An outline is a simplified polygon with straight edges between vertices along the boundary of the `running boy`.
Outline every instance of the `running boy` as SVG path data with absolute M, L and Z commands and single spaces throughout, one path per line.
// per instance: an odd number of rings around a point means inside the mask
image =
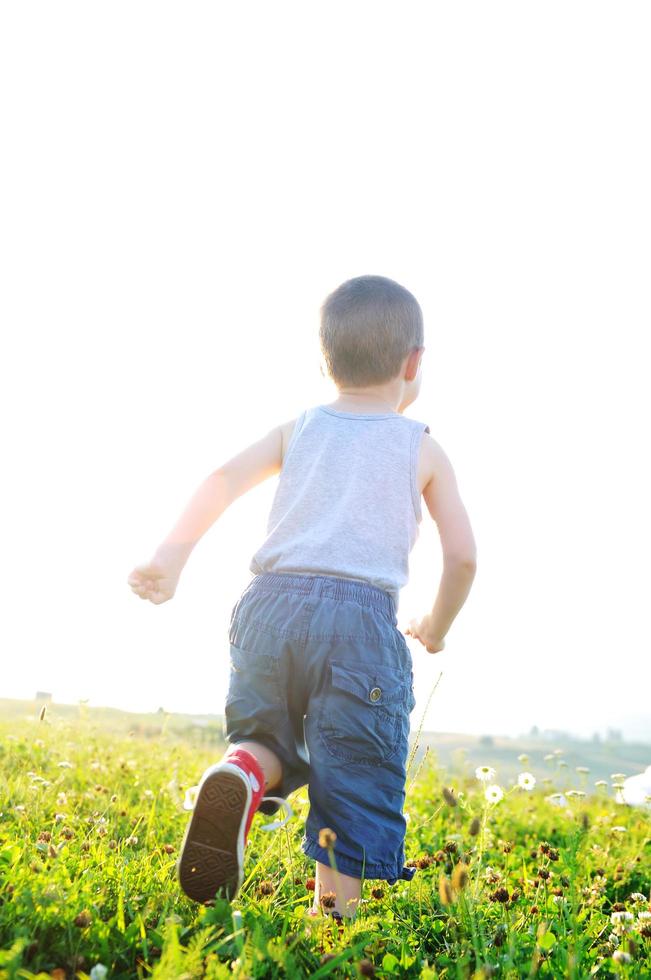
M 405 631 L 433 654 L 443 649 L 446 634 L 470 591 L 476 568 L 475 540 L 450 461 L 425 424 L 402 414 L 419 394 L 424 337 L 422 310 L 412 294 L 393 280 L 378 276 L 362 276 L 346 281 L 327 297 L 321 307 L 320 344 L 325 365 L 340 394 L 333 403 L 308 408 L 220 466 L 205 480 L 151 561 L 134 569 L 127 580 L 136 594 L 157 604 L 173 598 L 182 569 L 196 543 L 236 498 L 272 475 L 280 474 L 267 525 L 267 536 L 249 564 L 254 576 L 233 607 L 229 627 L 231 677 L 225 711 L 228 750 L 223 760 L 204 772 L 181 849 L 178 871 L 181 887 L 195 901 L 208 902 L 220 889 L 232 899 L 243 880 L 244 847 L 255 811 L 272 813 L 290 792 L 307 783 L 310 805 L 302 848 L 316 863 L 315 911 L 324 892 L 336 893 L 335 914 L 353 915 L 361 895 L 361 878 L 396 880 L 413 876 L 413 869 L 404 867 L 404 802 L 410 714 L 414 706 L 411 652 L 397 624 L 398 592 L 408 581 L 408 556 L 418 536 L 422 495 L 439 531 L 445 565 L 433 608 Z

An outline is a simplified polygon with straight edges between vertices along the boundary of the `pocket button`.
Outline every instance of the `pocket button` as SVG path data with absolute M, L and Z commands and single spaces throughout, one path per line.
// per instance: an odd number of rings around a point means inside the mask
M 376 702 L 380 699 L 382 695 L 382 690 L 378 687 L 374 687 L 370 692 L 369 697 L 372 702 Z

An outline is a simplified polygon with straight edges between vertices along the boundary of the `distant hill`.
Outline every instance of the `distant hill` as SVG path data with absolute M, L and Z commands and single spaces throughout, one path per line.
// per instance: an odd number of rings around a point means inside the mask
M 636 775 L 651 764 L 651 745 L 643 743 L 626 742 L 617 737 L 612 740 L 582 740 L 562 732 L 543 732 L 537 735 L 526 735 L 516 738 L 488 733 L 481 735 L 441 732 L 422 732 L 419 737 L 412 774 L 426 752 L 452 779 L 466 775 L 473 778 L 476 767 L 488 764 L 496 769 L 496 782 L 508 786 L 523 771 L 531 772 L 540 784 L 545 777 L 551 777 L 550 791 L 584 787 L 589 793 L 598 779 L 610 780 L 613 773 Z M 135 713 L 109 707 L 96 707 L 81 703 L 73 705 L 33 700 L 0 699 L 0 720 L 7 722 L 15 718 L 37 720 L 44 704 L 47 719 L 54 723 L 71 722 L 82 719 L 99 727 L 147 738 L 158 738 L 163 733 L 204 745 L 212 744 L 221 749 L 224 745 L 222 715 L 197 715 L 165 712 Z M 589 768 L 589 774 L 581 775 L 575 771 L 577 766 Z M 528 754 L 528 763 L 518 762 L 518 755 Z M 563 760 L 568 766 L 559 768 L 557 759 Z M 554 755 L 554 749 L 562 750 L 561 755 Z M 544 759 L 553 754 L 554 761 Z

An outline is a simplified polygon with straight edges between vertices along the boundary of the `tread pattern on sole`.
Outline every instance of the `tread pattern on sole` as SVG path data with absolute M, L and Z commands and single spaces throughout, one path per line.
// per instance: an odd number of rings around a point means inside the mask
M 223 771 L 212 774 L 207 778 L 198 794 L 178 864 L 178 875 L 180 884 L 185 893 L 193 900 L 202 903 L 213 899 L 221 889 L 227 898 L 232 899 L 237 891 L 240 873 L 237 844 L 240 828 L 245 815 L 247 799 L 247 789 L 241 778 L 231 773 Z

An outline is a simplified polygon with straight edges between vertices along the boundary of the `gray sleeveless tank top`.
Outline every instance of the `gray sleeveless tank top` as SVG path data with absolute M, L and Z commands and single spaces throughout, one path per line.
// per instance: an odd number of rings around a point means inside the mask
M 268 518 L 266 539 L 255 553 L 249 567 L 252 572 L 287 572 L 338 576 L 370 583 L 392 594 L 397 612 L 400 589 L 408 583 L 408 556 L 417 539 L 422 515 L 417 471 L 422 434 L 430 429 L 425 423 L 393 413 L 371 415 L 342 412 L 326 406 L 315 406 L 304 411 L 298 418 L 287 450 Z

